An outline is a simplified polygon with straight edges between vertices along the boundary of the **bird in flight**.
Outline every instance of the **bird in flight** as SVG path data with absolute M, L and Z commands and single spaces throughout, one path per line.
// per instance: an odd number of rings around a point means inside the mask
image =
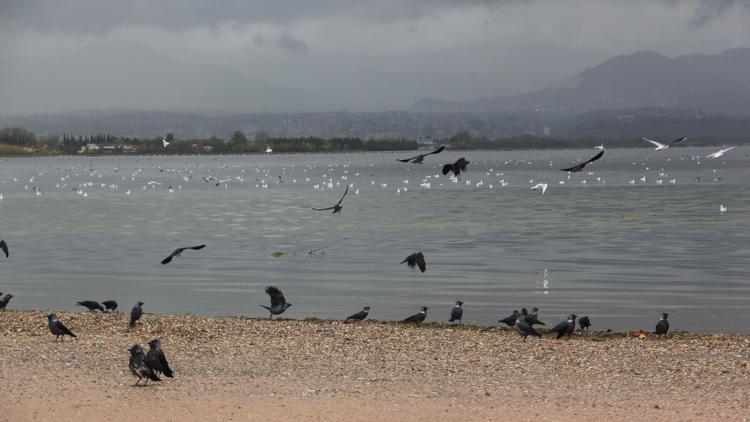
M 716 152 L 707 155 L 706 158 L 717 158 L 721 157 L 727 152 L 737 147 L 735 146 L 731 146 L 720 150 Z
M 278 315 L 286 311 L 293 304 L 286 302 L 283 294 L 276 286 L 270 286 L 265 289 L 265 291 L 270 297 L 271 303 L 270 307 L 263 305 L 259 305 L 266 309 L 270 312 L 269 318 L 272 319 L 272 315 Z
M 603 156 L 604 152 L 603 150 L 596 155 L 590 159 L 577 165 L 568 168 L 562 169 L 561 168 L 562 171 L 573 172 L 578 172 L 582 170 L 587 164 L 597 160 L 601 158 Z
M 320 211 L 333 210 L 332 214 L 340 213 L 343 207 L 342 208 L 341 204 L 345 196 L 347 195 L 349 187 L 347 183 L 345 191 L 340 200 L 334 205 L 330 207 L 324 208 L 311 208 L 316 211 Z
M 172 261 L 173 258 L 176 257 L 180 256 L 182 252 L 186 250 L 186 249 L 197 250 L 203 249 L 206 245 L 204 244 L 202 245 L 201 245 L 189 247 L 178 248 L 173 251 L 170 255 L 161 261 L 161 264 L 165 265 Z
M 594 147 L 595 149 L 604 150 L 604 145 L 603 143 Z
M 687 137 L 686 136 L 674 140 L 670 142 L 667 144 L 663 144 L 644 137 L 642 137 L 642 139 L 652 144 L 656 147 L 655 150 L 657 151 L 667 149 L 671 146 L 679 142 L 681 142 L 687 139 Z
M 410 158 L 404 159 L 397 159 L 397 161 L 408 163 L 422 164 L 424 160 L 424 157 L 429 156 L 427 155 L 437 154 L 441 152 L 445 149 L 445 146 L 442 146 L 431 152 L 424 154 L 420 154 Z
M 9 250 L 7 244 L 4 240 L 0 240 L 0 250 L 5 254 L 6 258 L 9 257 Z
M 401 263 L 407 263 L 408 267 L 414 269 L 417 265 L 423 274 L 426 270 L 426 264 L 424 256 L 421 252 L 416 252 L 406 257 Z
M 449 172 L 453 172 L 454 176 L 458 177 L 462 171 L 465 171 L 467 166 L 470 162 L 463 157 L 460 157 L 455 163 L 451 164 L 446 164 L 443 166 L 442 173 L 443 175 L 447 175 Z
M 530 188 L 533 190 L 541 190 L 543 195 L 545 193 L 548 186 L 548 184 L 544 183 L 539 183 L 534 186 Z

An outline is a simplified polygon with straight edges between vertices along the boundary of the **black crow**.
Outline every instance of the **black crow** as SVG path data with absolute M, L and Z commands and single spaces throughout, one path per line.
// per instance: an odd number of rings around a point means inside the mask
M 86 301 L 81 301 L 76 303 L 77 305 L 87 307 L 89 311 L 94 311 L 98 309 L 102 312 L 104 312 L 105 311 L 103 306 L 97 302 L 89 300 L 84 300 Z
M 575 314 L 571 314 L 566 321 L 561 322 L 552 328 L 553 332 L 557 333 L 556 339 L 559 339 L 566 334 L 569 338 L 575 329 L 575 324 L 577 316 Z
M 73 333 L 59 320 L 55 314 L 47 314 L 48 322 L 48 326 L 52 334 L 56 336 L 56 342 L 61 336 L 64 340 L 64 335 L 68 335 L 72 337 L 78 337 Z
M 408 267 L 413 269 L 417 265 L 423 274 L 426 270 L 426 264 L 424 256 L 421 252 L 416 252 L 406 257 L 401 263 L 407 263 Z
M 461 324 L 462 317 L 463 315 L 463 311 L 462 306 L 464 302 L 460 301 L 456 301 L 454 307 L 452 308 L 450 317 L 449 322 L 453 322 L 458 321 L 459 324 Z
M 443 175 L 447 175 L 449 172 L 453 172 L 456 177 L 458 177 L 462 171 L 466 171 L 466 167 L 470 162 L 462 157 L 452 164 L 446 164 L 443 166 L 442 173 Z
M 270 297 L 271 303 L 270 307 L 263 305 L 259 305 L 266 309 L 270 312 L 269 318 L 272 319 L 272 315 L 278 315 L 286 311 L 293 304 L 287 303 L 283 294 L 276 286 L 270 286 L 265 289 L 265 291 Z
M 9 250 L 7 244 L 4 240 L 0 240 L 0 250 L 5 254 L 6 258 L 9 257 Z
M 498 320 L 498 322 L 502 324 L 506 324 L 509 328 L 514 326 L 516 321 L 520 314 L 518 310 L 514 310 L 512 314 L 504 319 Z
M 525 309 L 527 308 L 522 308 L 522 316 L 524 317 L 524 321 L 530 325 L 530 326 L 537 325 L 546 325 L 546 324 L 539 320 L 537 316 L 538 308 L 534 308 L 532 309 L 532 313 L 527 313 L 529 312 Z
M 340 200 L 333 206 L 325 208 L 312 208 L 313 210 L 320 211 L 333 210 L 332 214 L 340 213 L 343 207 L 342 208 L 341 204 L 345 196 L 347 195 L 348 191 L 348 185 L 347 183 L 345 190 L 345 191 Z
M 536 331 L 531 325 L 526 322 L 523 315 L 519 315 L 515 323 L 515 327 L 518 333 L 523 337 L 523 341 L 526 341 L 527 336 L 531 335 L 541 338 L 541 334 Z
M 132 374 L 139 378 L 135 385 L 139 385 L 140 381 L 146 377 L 145 386 L 149 380 L 156 381 L 161 381 L 147 361 L 143 348 L 139 344 L 135 344 L 129 349 L 128 349 L 131 355 L 129 359 L 129 368 Z
M 135 326 L 136 322 L 138 322 L 141 317 L 143 313 L 142 306 L 144 303 L 140 301 L 138 301 L 135 306 L 131 309 L 129 325 L 131 328 Z
M 114 311 L 117 309 L 118 305 L 116 301 L 112 300 L 108 300 L 101 303 L 105 307 L 106 311 Z
M 161 348 L 161 343 L 160 339 L 153 339 L 148 343 L 150 348 L 146 356 L 146 361 L 157 374 L 163 373 L 166 377 L 173 378 L 173 373 Z
M 403 320 L 403 322 L 411 323 L 415 323 L 417 324 L 423 322 L 426 318 L 426 312 L 429 308 L 425 306 L 422 306 L 419 313 L 413 315 Z
M 197 250 L 203 249 L 206 245 L 204 244 L 202 245 L 201 245 L 189 247 L 178 248 L 173 251 L 170 255 L 161 261 L 161 264 L 165 265 L 166 264 L 172 261 L 173 258 L 176 257 L 180 256 L 182 252 L 188 249 Z
M 560 170 L 564 171 L 573 172 L 578 172 L 582 170 L 587 164 L 597 160 L 601 158 L 603 156 L 604 152 L 603 150 L 596 155 L 587 161 L 583 162 L 571 167 L 563 169 Z
M 346 318 L 346 320 L 354 320 L 361 321 L 367 318 L 370 308 L 369 306 L 365 306 L 362 311 L 360 311 Z
M 424 157 L 429 156 L 427 155 L 437 154 L 441 152 L 445 149 L 445 146 L 442 146 L 431 152 L 423 154 L 420 154 L 416 156 L 410 158 L 404 159 L 397 159 L 397 162 L 398 161 L 406 163 L 412 162 L 410 163 L 422 164 L 424 160 Z
M 581 330 L 588 330 L 591 325 L 590 320 L 588 316 L 584 316 L 579 319 L 578 322 Z
M 14 297 L 12 294 L 7 294 L 1 299 L 0 300 L 0 309 L 5 310 L 10 300 L 10 299 Z
M 655 334 L 660 335 L 665 335 L 668 333 L 669 327 L 668 317 L 668 313 L 662 313 L 662 316 L 658 322 L 655 329 Z

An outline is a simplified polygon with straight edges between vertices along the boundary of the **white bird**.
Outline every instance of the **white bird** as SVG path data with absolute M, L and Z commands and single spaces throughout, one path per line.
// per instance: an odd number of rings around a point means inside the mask
M 725 148 L 713 153 L 706 155 L 705 159 L 706 158 L 718 158 L 722 156 L 727 152 L 737 147 L 735 146 L 730 146 L 732 147 Z
M 603 143 L 599 145 L 594 147 L 595 149 L 604 150 L 604 146 Z
M 545 194 L 548 184 L 544 183 L 539 183 L 537 184 L 530 189 L 535 190 L 541 190 L 543 195 L 544 194 Z
M 656 146 L 655 150 L 657 151 L 667 149 L 672 145 L 679 142 L 683 141 L 687 139 L 687 137 L 683 137 L 676 139 L 672 141 L 668 144 L 663 144 L 644 137 L 642 137 L 642 139 Z
M 166 148 L 170 145 L 170 142 L 167 141 L 166 138 L 164 138 L 162 139 L 163 147 Z
M 722 204 L 720 204 L 720 212 L 723 213 L 727 211 L 727 207 L 726 207 Z

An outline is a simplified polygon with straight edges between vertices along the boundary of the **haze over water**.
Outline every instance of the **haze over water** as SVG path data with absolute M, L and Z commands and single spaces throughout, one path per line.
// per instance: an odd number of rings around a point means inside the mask
M 604 157 L 570 178 L 558 169 L 595 155 L 595 150 L 547 151 L 448 151 L 428 157 L 424 166 L 395 162 L 410 153 L 240 156 L 122 157 L 53 157 L 0 159 L 0 237 L 9 243 L 11 259 L 0 258 L 0 292 L 15 294 L 8 308 L 82 310 L 75 301 L 116 299 L 125 312 L 139 299 L 147 312 L 266 317 L 264 286 L 277 285 L 293 305 L 283 316 L 289 318 L 343 318 L 369 304 L 372 319 L 402 319 L 429 305 L 428 321 L 446 321 L 453 301 L 464 300 L 465 322 L 491 325 L 517 308 L 539 306 L 541 319 L 551 325 L 573 312 L 590 316 L 595 329 L 652 329 L 661 312 L 669 312 L 673 329 L 748 332 L 750 287 L 748 256 L 750 252 L 750 161 L 747 148 L 739 148 L 716 160 L 699 158 L 719 148 L 680 147 L 658 152 L 648 149 L 606 150 Z M 442 164 L 464 156 L 472 163 L 457 183 L 439 174 Z M 414 251 L 423 251 L 428 264 L 427 273 L 412 272 L 399 261 Z M 310 207 L 327 207 L 338 201 L 346 183 L 353 184 L 340 215 L 312 211 Z M 208 244 L 202 251 L 188 251 L 168 265 L 159 264 L 175 247 Z M 544 195 L 529 188 L 540 181 L 550 185 Z M 217 187 L 203 175 L 232 180 Z M 307 251 L 325 247 L 325 255 L 311 256 Z M 427 175 L 430 188 L 419 186 Z M 273 258 L 274 251 L 283 251 L 289 254 Z M 729 211 L 719 213 L 720 203 Z

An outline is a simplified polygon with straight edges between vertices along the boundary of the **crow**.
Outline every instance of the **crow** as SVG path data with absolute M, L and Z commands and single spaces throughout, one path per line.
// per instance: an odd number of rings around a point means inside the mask
M 360 311 L 346 318 L 346 320 L 354 320 L 361 321 L 367 318 L 368 314 L 369 314 L 370 308 L 369 306 L 365 306 L 362 311 Z
M 515 327 L 518 333 L 523 337 L 524 343 L 529 335 L 535 336 L 541 338 L 541 334 L 536 331 L 531 325 L 526 322 L 523 315 L 519 315 L 516 320 Z
M 10 300 L 10 299 L 14 297 L 12 294 L 7 294 L 1 299 L 0 300 L 0 309 L 5 310 Z
M 417 265 L 423 274 L 426 270 L 426 264 L 424 256 L 421 252 L 417 252 L 408 256 L 402 261 L 399 263 L 407 263 L 408 267 L 413 269 Z
M 117 309 L 118 305 L 116 301 L 112 300 L 109 300 L 102 302 L 102 306 L 103 304 L 106 310 L 107 311 L 114 311 Z
M 452 308 L 450 317 L 449 322 L 453 322 L 458 321 L 459 324 L 461 324 L 462 317 L 463 315 L 463 311 L 462 306 L 464 302 L 460 301 L 456 301 L 454 307 Z
M 466 171 L 466 167 L 470 162 L 464 158 L 462 157 L 452 164 L 445 164 L 442 169 L 442 174 L 446 176 L 449 172 L 453 172 L 456 177 L 458 177 L 462 171 Z
M 534 308 L 532 309 L 532 313 L 527 313 L 529 312 L 525 309 L 527 308 L 522 308 L 522 316 L 524 317 L 524 321 L 531 326 L 536 325 L 547 325 L 540 320 L 539 321 L 537 316 L 538 308 Z
M 662 313 L 662 316 L 658 322 L 655 329 L 655 334 L 660 335 L 665 335 L 668 333 L 669 327 L 669 323 L 667 319 L 668 317 L 668 313 Z
M 148 343 L 150 348 L 146 356 L 146 361 L 157 374 L 163 373 L 166 377 L 173 378 L 173 373 L 161 348 L 161 343 L 160 339 L 153 339 Z
M 420 154 L 416 156 L 410 158 L 404 159 L 397 159 L 397 161 L 408 163 L 422 164 L 424 160 L 424 157 L 429 156 L 427 155 L 437 154 L 441 152 L 445 149 L 445 146 L 442 146 L 431 152 L 424 154 Z
M 283 294 L 276 286 L 270 286 L 266 287 L 265 291 L 270 297 L 271 303 L 270 307 L 263 305 L 259 305 L 266 309 L 270 312 L 269 319 L 272 319 L 273 315 L 278 315 L 286 311 L 293 304 L 287 303 Z
M 578 322 L 581 330 L 588 330 L 591 325 L 590 320 L 588 316 L 584 316 L 579 319 Z
M 87 307 L 89 311 L 94 311 L 98 309 L 102 312 L 104 312 L 105 311 L 103 306 L 97 302 L 89 300 L 84 300 L 86 301 L 81 301 L 76 303 L 77 305 Z
M 139 344 L 135 344 L 128 350 L 131 355 L 129 359 L 129 368 L 132 374 L 139 378 L 134 386 L 137 386 L 143 378 L 147 378 L 143 385 L 147 384 L 148 380 L 157 381 L 161 381 L 147 361 L 143 348 Z
M 175 249 L 170 255 L 161 261 L 161 264 L 164 265 L 170 263 L 174 257 L 176 257 L 180 256 L 182 252 L 188 249 L 197 250 L 203 249 L 203 248 L 207 245 L 203 244 L 201 245 L 189 247 L 184 247 Z
M 129 325 L 131 328 L 135 326 L 136 322 L 138 322 L 141 317 L 143 313 L 142 308 L 143 302 L 139 301 L 138 301 L 135 306 L 131 309 Z
M 604 152 L 603 150 L 596 155 L 587 161 L 583 162 L 571 167 L 563 169 L 561 169 L 562 171 L 573 172 L 578 172 L 582 170 L 587 164 L 597 160 L 601 158 L 603 156 Z
M 345 196 L 347 195 L 349 187 L 347 183 L 345 191 L 340 200 L 334 205 L 330 207 L 324 208 L 311 208 L 316 211 L 320 211 L 333 210 L 332 214 L 340 213 L 343 207 L 341 205 L 342 201 L 343 201 Z
M 559 339 L 566 334 L 569 338 L 575 329 L 575 324 L 577 316 L 575 314 L 571 314 L 566 321 L 561 322 L 552 328 L 553 332 L 557 333 L 556 339 Z
M 403 320 L 403 322 L 410 323 L 415 323 L 417 324 L 423 322 L 426 318 L 426 312 L 429 308 L 425 306 L 422 306 L 419 313 L 413 315 Z
M 7 258 L 9 257 L 9 250 L 7 244 L 4 240 L 0 240 L 0 248 Z
M 504 319 L 498 320 L 498 322 L 502 324 L 506 324 L 509 327 L 513 327 L 519 315 L 522 315 L 516 310 L 514 310 L 512 314 Z
M 61 336 L 64 341 L 64 336 L 68 335 L 72 337 L 78 337 L 73 333 L 59 320 L 55 314 L 47 314 L 48 322 L 48 326 L 52 334 L 56 336 L 56 342 Z

